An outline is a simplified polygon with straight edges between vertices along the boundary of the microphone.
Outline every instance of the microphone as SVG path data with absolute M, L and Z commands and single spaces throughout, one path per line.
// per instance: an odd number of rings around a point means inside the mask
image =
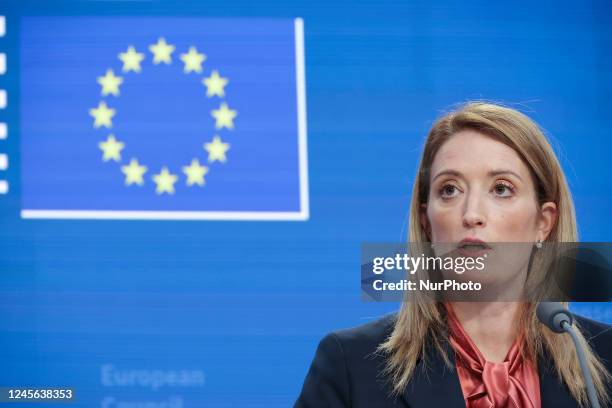
M 584 380 L 587 389 L 587 393 L 591 407 L 596 408 L 601 408 L 597 396 L 590 371 L 586 361 L 586 357 L 584 351 L 577 335 L 572 326 L 573 320 L 572 314 L 558 302 L 540 302 L 537 307 L 536 312 L 538 320 L 552 331 L 556 333 L 569 333 L 575 346 Z

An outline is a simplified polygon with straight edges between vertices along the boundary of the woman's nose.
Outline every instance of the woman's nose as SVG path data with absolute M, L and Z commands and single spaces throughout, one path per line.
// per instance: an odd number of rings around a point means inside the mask
M 486 218 L 483 207 L 482 198 L 473 193 L 466 196 L 465 206 L 463 216 L 463 225 L 467 228 L 482 227 L 486 225 Z

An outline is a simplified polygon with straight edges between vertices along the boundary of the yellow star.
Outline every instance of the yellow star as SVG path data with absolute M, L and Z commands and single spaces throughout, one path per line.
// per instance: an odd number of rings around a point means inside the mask
M 215 125 L 216 129 L 220 129 L 224 127 L 230 129 L 234 129 L 233 120 L 237 115 L 237 111 L 229 109 L 228 105 L 226 103 L 222 103 L 219 109 L 212 110 L 211 115 L 214 117 L 216 121 Z
M 163 167 L 160 173 L 153 176 L 153 179 L 156 184 L 156 193 L 161 194 L 165 193 L 172 194 L 174 193 L 174 183 L 177 181 L 178 177 L 172 174 L 168 171 L 167 167 Z
M 116 140 L 114 135 L 110 134 L 107 139 L 107 140 L 98 144 L 99 148 L 103 151 L 103 161 L 107 161 L 112 160 L 119 162 L 121 159 L 121 151 L 124 147 L 124 143 L 120 142 Z
M 149 50 L 154 54 L 153 64 L 158 64 L 162 62 L 166 64 L 171 64 L 171 53 L 175 50 L 175 46 L 167 44 L 164 38 L 160 37 L 157 43 L 149 46 Z
M 185 63 L 184 72 L 186 73 L 193 72 L 202 73 L 202 64 L 206 59 L 206 55 L 202 53 L 198 53 L 195 47 L 191 46 L 189 49 L 188 53 L 181 54 L 180 59 Z
M 116 113 L 115 109 L 112 109 L 107 106 L 105 102 L 101 101 L 97 108 L 93 108 L 89 110 L 89 114 L 95 119 L 94 124 L 94 128 L 98 128 L 103 126 L 108 128 L 112 128 L 112 118 Z
M 187 182 L 187 186 L 191 186 L 195 184 L 202 186 L 205 184 L 204 176 L 208 173 L 208 167 L 204 166 L 201 166 L 198 160 L 194 158 L 189 166 L 185 166 L 182 168 L 184 173 L 188 176 Z
M 108 69 L 105 75 L 97 78 L 97 82 L 102 86 L 101 94 L 104 96 L 111 94 L 115 96 L 119 96 L 119 87 L 122 83 L 123 79 L 114 75 L 113 69 Z
M 230 146 L 228 143 L 223 143 L 219 136 L 214 136 L 212 143 L 205 143 L 204 148 L 208 153 L 208 161 L 211 162 L 218 161 L 222 162 L 226 162 L 226 151 L 229 150 Z
M 133 71 L 138 73 L 142 70 L 140 65 L 145 56 L 143 53 L 137 53 L 133 46 L 129 46 L 127 51 L 119 54 L 119 58 L 123 63 L 122 72 L 126 72 Z
M 129 165 L 125 165 L 121 167 L 121 171 L 126 175 L 125 184 L 128 185 L 134 184 L 143 185 L 144 183 L 143 176 L 147 170 L 147 166 L 141 166 L 136 159 L 132 158 Z
M 211 97 L 216 95 L 220 97 L 224 97 L 225 95 L 224 91 L 224 87 L 228 84 L 229 80 L 220 76 L 219 75 L 218 71 L 214 70 L 209 77 L 202 80 L 202 82 L 207 88 L 206 96 Z

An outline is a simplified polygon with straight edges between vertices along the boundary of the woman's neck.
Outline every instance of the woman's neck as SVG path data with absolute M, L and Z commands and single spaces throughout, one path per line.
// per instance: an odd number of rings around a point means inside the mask
M 479 302 L 452 302 L 453 310 L 463 328 L 477 347 L 487 361 L 494 362 L 503 362 L 516 337 L 517 332 L 516 327 L 517 314 L 520 304 L 516 302 L 493 302 L 489 303 Z

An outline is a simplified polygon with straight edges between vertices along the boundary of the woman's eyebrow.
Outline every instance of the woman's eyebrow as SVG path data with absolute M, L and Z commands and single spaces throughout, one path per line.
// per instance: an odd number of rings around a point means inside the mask
M 488 177 L 493 177 L 506 174 L 511 174 L 517 178 L 521 181 L 523 181 L 522 177 L 515 172 L 510 170 L 502 169 L 498 169 L 496 170 L 492 170 L 487 173 Z M 436 176 L 432 179 L 432 182 L 439 177 L 445 175 L 449 175 L 459 177 L 463 177 L 462 172 L 452 169 L 448 169 L 440 171 Z
M 433 177 L 432 182 L 436 180 L 439 177 L 445 175 L 450 175 L 458 177 L 462 177 L 462 173 L 456 170 L 451 169 L 447 169 L 441 171 Z
M 499 169 L 501 170 L 493 170 L 488 172 L 488 176 L 491 177 L 497 176 L 499 175 L 510 174 L 514 176 L 520 180 L 520 181 L 524 181 L 523 180 L 520 175 L 519 176 L 516 172 L 509 170 L 503 170 Z

